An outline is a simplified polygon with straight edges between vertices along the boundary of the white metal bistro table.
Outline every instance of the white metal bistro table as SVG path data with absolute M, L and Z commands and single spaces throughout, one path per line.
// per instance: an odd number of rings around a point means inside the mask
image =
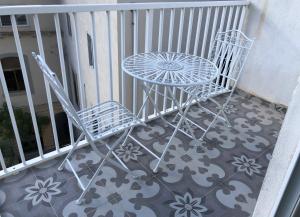
M 164 122 L 174 127 L 174 130 L 160 157 L 155 154 L 142 144 L 140 142 L 136 141 L 139 144 L 151 154 L 159 160 L 152 172 L 157 172 L 159 165 L 167 151 L 167 150 L 178 130 L 195 139 L 193 132 L 187 120 L 186 115 L 189 107 L 195 98 L 195 94 L 191 94 L 188 96 L 184 107 L 187 108 L 183 111 L 172 89 L 173 88 L 192 87 L 196 86 L 200 88 L 212 82 L 216 77 L 218 73 L 218 69 L 215 64 L 208 60 L 194 55 L 190 55 L 182 53 L 168 52 L 151 52 L 147 53 L 141 53 L 125 58 L 122 62 L 122 68 L 126 73 L 142 82 L 143 91 L 145 92 L 146 97 L 139 113 L 143 110 L 147 100 L 150 101 L 158 115 L 162 118 Z M 167 90 L 171 100 L 174 102 L 180 115 L 180 118 L 176 125 L 172 124 L 163 117 L 159 109 L 157 104 L 153 99 L 151 95 L 155 85 L 164 86 Z M 186 123 L 189 134 L 179 128 L 183 121 Z

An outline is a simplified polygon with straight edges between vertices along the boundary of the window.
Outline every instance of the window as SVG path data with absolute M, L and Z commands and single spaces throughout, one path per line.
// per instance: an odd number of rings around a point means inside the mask
M 93 51 L 93 44 L 91 36 L 88 34 L 87 35 L 88 51 L 89 64 L 90 66 L 94 66 L 94 62 Z
M 72 31 L 71 26 L 70 15 L 68 14 L 66 14 L 67 27 L 69 36 L 72 37 Z
M 24 91 L 25 89 L 25 87 L 21 69 L 18 57 L 8 57 L 1 59 L 1 61 L 2 65 L 6 82 L 8 89 L 8 91 L 13 92 L 20 91 Z
M 26 26 L 28 25 L 28 21 L 26 15 L 15 15 L 16 20 L 17 24 L 17 25 L 22 26 Z M 2 15 L 4 16 L 0 16 L 0 21 L 1 26 L 6 27 L 8 27 L 12 25 L 11 22 L 10 16 L 8 15 Z

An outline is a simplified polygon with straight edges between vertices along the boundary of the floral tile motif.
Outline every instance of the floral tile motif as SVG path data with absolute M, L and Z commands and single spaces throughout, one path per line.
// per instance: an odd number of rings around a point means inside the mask
M 45 182 L 37 179 L 30 169 L 28 169 L 14 176 L 8 177 L 7 179 L 1 180 L 0 189 L 0 215 L 7 217 L 20 217 L 28 215 L 33 216 L 56 216 L 56 213 L 49 202 L 54 198 L 54 195 L 63 194 L 59 189 L 58 184 L 64 181 L 59 182 L 53 181 L 56 177 Z
M 209 210 L 202 204 L 203 199 L 199 197 L 192 197 L 191 193 L 189 192 L 187 192 L 183 195 L 175 195 L 175 201 L 170 203 L 169 206 L 175 210 L 174 216 L 191 217 L 201 217 Z
M 203 142 L 192 140 L 180 132 L 176 135 L 156 175 L 152 172 L 157 160 L 130 139 L 125 146 L 116 148 L 115 152 L 135 174 L 140 174 L 139 179 L 107 163 L 97 177 L 84 199 L 84 203 L 80 205 L 75 203 L 82 191 L 68 165 L 60 173 L 57 169 L 64 157 L 60 157 L 42 164 L 0 181 L 0 216 L 9 217 L 37 216 L 58 217 L 158 217 L 164 216 L 187 217 L 230 217 L 234 216 L 243 217 L 249 217 L 253 211 L 272 153 L 285 114 L 283 109 L 238 90 L 233 96 L 231 103 L 224 109 L 232 125 L 231 129 L 222 121 L 218 121 L 207 134 Z M 156 154 L 160 156 L 174 128 L 165 126 L 161 119 L 149 122 L 146 127 L 139 127 L 132 132 L 136 138 Z M 82 182 L 86 185 L 102 159 L 89 147 L 77 150 L 71 161 Z M 212 116 L 192 105 L 189 115 L 196 122 L 203 126 L 207 126 Z M 215 109 L 213 104 L 207 102 L 203 104 L 211 109 Z M 197 137 L 201 133 L 192 127 Z M 108 142 L 116 139 L 109 137 Z M 171 114 L 168 118 L 172 118 L 175 114 Z M 221 96 L 218 100 L 225 101 Z
M 137 161 L 138 157 L 139 156 L 143 154 L 142 150 L 141 152 L 141 147 L 137 145 L 133 145 L 132 143 L 129 143 L 124 146 L 121 146 L 116 149 L 115 150 L 116 154 L 125 162 L 130 162 L 128 161 L 133 160 Z
M 232 163 L 237 169 L 238 172 L 243 172 L 248 175 L 251 176 L 254 174 L 261 174 L 261 170 L 262 166 L 256 162 L 254 158 L 249 158 L 245 155 L 241 155 L 240 157 L 234 156 L 234 160 Z
M 47 205 L 51 203 L 52 199 L 59 196 L 64 194 L 61 189 L 61 187 L 66 183 L 64 182 L 57 181 L 57 178 L 55 174 L 53 177 L 44 178 L 40 177 L 37 177 L 34 184 L 24 186 L 25 193 L 24 194 L 20 199 L 21 200 L 29 201 L 28 206 L 28 210 L 30 210 L 35 206 L 36 206 L 41 203 L 45 205 Z

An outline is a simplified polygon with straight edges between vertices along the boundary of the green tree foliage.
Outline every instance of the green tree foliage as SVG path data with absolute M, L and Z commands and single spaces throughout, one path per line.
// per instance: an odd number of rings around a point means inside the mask
M 19 156 L 15 138 L 15 136 L 10 118 L 8 108 L 5 102 L 0 109 L 0 148 L 3 153 L 5 160 L 8 165 L 19 163 Z M 31 114 L 24 109 L 20 108 L 13 108 L 21 140 L 25 154 L 36 150 L 36 144 L 34 130 L 31 118 Z M 49 118 L 45 116 L 37 116 L 37 121 L 39 132 L 41 132 L 41 128 L 49 123 Z

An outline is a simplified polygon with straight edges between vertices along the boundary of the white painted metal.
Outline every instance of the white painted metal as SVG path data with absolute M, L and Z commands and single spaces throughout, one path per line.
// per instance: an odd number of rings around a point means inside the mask
M 106 11 L 107 28 L 107 32 L 108 48 L 108 58 L 109 74 L 110 88 L 109 92 L 109 96 L 110 100 L 113 100 L 113 79 L 112 62 L 112 38 L 111 31 L 112 33 L 111 26 L 111 15 L 110 11 Z
M 52 100 L 52 98 L 49 85 L 46 79 L 44 77 L 44 82 L 46 91 L 47 101 L 50 115 L 50 119 L 51 123 L 53 136 L 54 138 L 54 142 L 56 150 L 59 150 L 59 144 L 57 132 L 56 124 L 53 107 Z M 37 38 L 38 47 L 40 55 L 45 59 L 45 57 L 43 43 L 40 27 L 38 15 L 36 13 L 33 17 L 35 30 Z
M 239 29 L 237 27 L 239 15 L 240 15 L 240 7 L 236 7 L 234 19 L 232 29 Z
M 207 42 L 207 38 L 209 26 L 211 14 L 211 7 L 209 7 L 208 9 L 207 7 L 207 12 L 206 16 L 205 27 L 204 32 L 203 41 L 201 49 L 201 57 L 204 57 L 205 53 L 205 49 L 207 44 L 210 44 L 208 43 Z
M 0 164 L 4 172 L 7 172 L 7 170 L 3 155 L 1 149 L 0 150 Z
M 16 20 L 14 15 L 11 15 L 11 20 L 13 32 L 14 37 L 18 55 L 19 60 L 20 64 L 25 87 L 27 99 L 28 99 L 29 108 L 31 116 L 34 129 L 35 135 L 36 140 L 39 153 L 42 159 L 43 157 L 43 152 L 40 137 L 37 121 L 33 104 L 32 96 L 28 79 L 26 66 L 23 54 L 23 52 L 19 35 L 17 27 Z
M 180 11 L 180 19 L 179 23 L 178 36 L 177 48 L 176 52 L 179 53 L 181 52 L 182 40 L 183 33 L 184 19 L 185 13 L 185 9 L 182 8 Z M 161 51 L 160 49 L 159 52 Z
M 226 28 L 225 31 L 229 31 L 229 30 L 231 27 L 232 20 L 233 10 L 233 6 L 230 6 L 229 13 L 227 20 Z
M 138 11 L 134 10 L 133 13 L 134 28 L 133 37 L 133 54 L 137 54 L 138 52 L 138 39 L 139 41 L 138 32 Z M 137 114 L 137 109 L 136 111 L 137 105 L 137 96 L 138 98 L 137 91 L 137 79 L 134 78 L 133 81 L 133 94 L 132 92 L 133 100 L 133 108 L 132 110 L 134 114 Z
M 185 54 L 189 54 L 190 52 L 190 47 L 192 31 L 194 16 L 194 8 L 191 8 L 189 12 L 189 21 L 188 26 L 187 39 L 186 43 Z M 183 96 L 183 91 L 180 91 L 180 104 L 182 104 L 183 98 L 184 94 Z
M 79 93 L 80 103 L 81 109 L 85 108 L 85 102 L 84 91 L 83 78 L 81 70 L 81 61 L 79 47 L 79 35 L 80 35 L 78 27 L 78 17 L 76 13 L 71 13 L 69 15 L 71 19 L 74 32 L 75 32 L 74 37 L 75 43 L 76 61 L 77 65 L 76 63 L 77 71 L 76 69 L 78 79 L 79 89 Z
M 60 27 L 59 14 L 55 14 L 54 16 L 54 20 L 56 33 L 57 41 L 59 55 L 61 74 L 62 72 L 62 77 L 64 90 L 67 96 L 68 97 L 69 97 L 68 88 L 68 84 L 67 80 L 65 64 L 63 47 L 62 42 L 61 29 Z M 70 136 L 71 145 L 72 144 L 74 144 L 74 134 L 72 125 L 71 121 L 68 116 L 68 125 Z
M 170 16 L 169 28 L 168 41 L 168 52 L 172 52 L 173 35 L 174 25 L 175 9 L 171 9 Z
M 177 49 L 177 53 L 180 53 L 181 52 L 182 42 L 183 28 L 184 24 L 185 10 L 184 8 L 180 10 L 180 20 L 179 24 L 178 37 Z M 182 104 L 183 96 L 183 91 L 180 91 L 180 104 Z M 174 109 L 174 105 L 175 106 L 174 104 L 172 108 Z
M 188 28 L 187 39 L 185 53 L 188 54 L 189 54 L 190 48 L 191 37 L 192 31 L 193 22 L 194 14 L 194 8 L 191 8 L 190 10 L 189 21 Z
M 237 82 L 242 71 L 249 52 L 254 41 L 250 39 L 241 32 L 237 30 L 231 30 L 226 32 L 218 32 L 213 43 L 210 54 L 209 59 L 218 66 L 219 70 L 219 74 L 216 80 L 209 84 L 196 87 L 184 87 L 183 89 L 186 93 L 191 94 L 196 94 L 197 99 L 204 96 L 209 100 L 215 104 L 218 111 L 217 113 L 209 112 L 215 116 L 208 126 L 203 132 L 202 137 L 201 135 L 200 140 L 202 140 L 218 118 L 226 121 L 229 127 L 230 123 L 224 111 L 224 109 L 228 104 L 235 89 Z M 212 97 L 214 97 L 226 93 L 228 94 L 225 102 L 221 104 Z M 204 110 L 209 111 L 209 109 L 202 106 L 198 99 L 198 107 L 206 109 Z
M 197 55 L 199 43 L 200 36 L 201 30 L 202 20 L 203 12 L 203 8 L 199 8 L 197 23 L 196 34 L 194 46 L 194 49 L 193 54 L 196 55 Z
M 120 53 L 122 59 L 126 58 L 125 57 L 125 40 L 126 42 L 125 33 L 125 12 L 123 11 L 121 11 L 120 21 L 121 29 L 120 28 L 121 34 L 120 38 L 121 42 L 121 48 L 120 46 L 121 51 L 121 55 Z M 127 105 L 125 104 L 127 99 L 128 98 L 125 98 L 127 90 L 127 87 L 125 81 L 125 75 L 124 71 L 121 71 L 121 91 L 122 89 L 121 98 L 121 104 L 123 105 Z M 99 83 L 98 81 L 97 83 Z
M 227 10 L 227 7 L 223 7 L 222 9 L 222 13 L 220 23 L 219 31 L 222 32 L 224 27 L 225 18 Z
M 236 1 L 209 1 L 187 2 L 164 2 L 142 3 L 138 3 L 108 4 L 83 4 L 61 5 L 35 5 L 13 6 L 2 6 L 0 9 L 0 15 L 5 15 L 9 14 L 13 15 L 20 14 L 41 14 L 58 13 L 81 12 L 100 11 L 117 10 L 115 11 L 124 10 L 135 10 L 158 9 L 185 8 L 213 7 L 222 6 L 240 6 L 249 5 L 249 1 L 241 0 Z
M 129 128 L 143 124 L 140 120 L 120 104 L 114 101 L 110 101 L 99 104 L 91 108 L 81 110 L 76 112 L 76 111 L 69 99 L 66 95 L 62 86 L 56 75 L 48 66 L 42 57 L 33 53 L 33 55 L 46 78 L 66 113 L 73 122 L 73 123 L 82 133 L 58 169 L 63 170 L 65 163 L 68 163 L 75 176 L 78 180 L 83 190 L 77 202 L 80 203 L 103 166 L 106 161 L 117 163 L 110 160 L 109 157 L 112 153 L 115 147 L 120 144 L 120 143 L 127 134 Z M 85 187 L 81 182 L 76 172 L 69 161 L 72 154 L 76 149 L 78 144 L 82 138 L 84 135 L 94 151 L 103 159 L 89 182 Z M 123 135 L 116 140 L 106 154 L 101 153 L 99 149 L 95 146 L 95 142 L 99 141 L 103 143 L 103 139 L 123 131 Z M 130 172 L 127 167 L 123 168 L 121 164 L 120 168 L 124 169 L 126 172 Z
M 153 52 L 149 53 L 144 53 L 131 56 L 123 60 L 122 65 L 123 70 L 130 75 L 142 81 L 144 85 L 143 86 L 144 91 L 150 101 L 161 119 L 167 124 L 175 128 L 163 151 L 162 155 L 158 157 L 158 161 L 153 170 L 153 172 L 157 172 L 159 165 L 163 159 L 174 137 L 181 126 L 184 121 L 193 140 L 195 137 L 191 128 L 190 123 L 186 117 L 187 112 L 194 99 L 198 98 L 198 95 L 193 94 L 197 89 L 196 87 L 192 93 L 188 97 L 186 104 L 187 105 L 184 112 L 179 105 L 179 103 L 171 89 L 173 87 L 185 87 L 190 88 L 210 83 L 216 78 L 218 71 L 216 65 L 208 60 L 195 56 L 182 53 L 166 52 Z M 177 124 L 173 125 L 164 118 L 162 116 L 157 104 L 156 105 L 151 96 L 151 92 L 152 88 L 147 88 L 148 84 L 155 85 L 162 85 L 166 87 L 169 95 L 176 105 L 181 116 Z M 146 147 L 142 145 L 141 144 L 142 149 Z M 152 151 L 148 152 L 153 155 Z M 140 145 L 140 141 L 136 143 Z M 186 135 L 189 135 L 182 130 Z M 149 151 L 147 148 L 144 150 Z M 202 97 L 206 99 L 206 96 Z
M 158 43 L 158 52 L 161 52 L 162 50 L 163 31 L 164 23 L 164 10 L 162 9 L 160 9 L 159 14 L 159 26 Z M 157 84 L 155 87 L 155 98 L 154 100 L 156 105 L 158 102 L 158 93 L 159 87 Z M 165 104 L 164 102 L 163 109 L 165 112 Z M 157 116 L 157 113 L 156 114 Z
M 214 13 L 213 24 L 211 33 L 211 37 L 209 43 L 209 49 L 211 48 L 216 32 L 216 27 L 218 19 L 219 13 L 219 7 L 216 7 Z M 210 54 L 210 51 L 209 52 Z
M 171 52 L 172 52 L 173 37 L 174 25 L 175 9 L 171 9 L 170 16 L 169 28 L 168 41 L 168 50 L 166 51 Z M 167 99 L 167 95 L 165 95 L 164 100 L 164 105 L 166 106 Z M 174 86 L 173 91 L 174 96 L 176 92 L 176 88 Z M 172 104 L 171 107 L 174 108 L 174 103 L 172 100 Z
M 181 86 L 179 87 L 187 86 L 187 87 L 191 86 L 200 85 L 211 81 L 215 78 L 216 70 L 215 64 L 205 59 L 201 58 L 197 56 L 189 55 L 183 53 L 167 52 L 152 52 L 148 53 L 142 53 L 125 58 L 122 63 L 123 70 L 130 75 L 148 83 L 162 85 Z
M 245 6 L 243 7 L 242 8 L 241 17 L 240 18 L 238 26 L 238 30 L 241 31 L 242 31 L 244 23 L 244 21 L 247 11 L 247 7 Z
M 99 105 L 100 101 L 100 97 L 99 76 L 98 61 L 98 57 L 97 42 L 98 44 L 97 36 L 96 25 L 95 16 L 95 12 L 93 11 L 89 14 L 91 14 L 92 24 L 92 28 L 93 46 L 93 54 L 94 62 L 93 60 L 94 65 L 96 82 L 96 92 L 97 102 Z
M 152 43 L 152 29 L 153 29 L 152 25 L 153 21 L 152 23 L 153 15 L 152 17 L 153 11 L 151 10 L 146 10 L 146 14 L 145 29 L 145 53 L 147 53 L 151 51 Z M 145 106 L 143 110 L 143 118 L 146 122 L 148 117 L 148 112 L 149 106 L 148 101 L 147 101 Z M 143 91 L 143 101 L 145 101 L 146 97 L 147 97 Z
M 16 140 L 19 153 L 22 162 L 25 166 L 26 162 L 22 145 L 19 132 L 18 129 L 14 113 L 8 90 L 5 79 L 1 62 L 0 63 L 0 80 L 4 95 L 5 99 L 8 109 L 11 121 Z M 3 165 L 2 168 L 4 168 Z M 0 157 L 1 159 L 1 155 Z M 5 170 L 4 172 L 6 172 Z

